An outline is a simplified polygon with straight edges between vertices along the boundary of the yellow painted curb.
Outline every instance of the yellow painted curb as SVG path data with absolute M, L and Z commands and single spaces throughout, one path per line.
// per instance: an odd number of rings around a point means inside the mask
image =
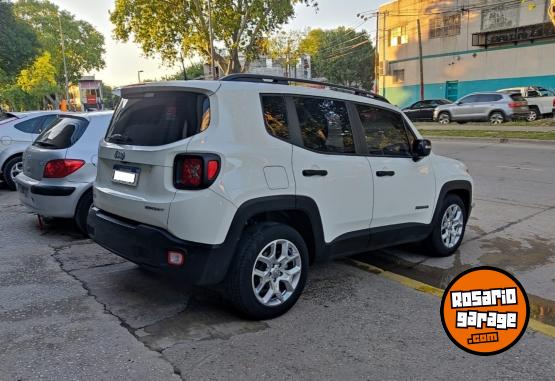
M 441 298 L 444 294 L 444 290 L 435 287 L 413 279 L 381 269 L 375 266 L 362 262 L 356 260 L 348 259 L 347 262 L 360 269 L 396 282 L 405 286 L 421 292 L 437 296 Z M 550 337 L 555 338 L 555 327 L 544 323 L 534 319 L 529 320 L 528 328 Z

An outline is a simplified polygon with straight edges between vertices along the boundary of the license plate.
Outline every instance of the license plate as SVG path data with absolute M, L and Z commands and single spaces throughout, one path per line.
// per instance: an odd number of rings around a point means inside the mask
M 114 166 L 113 182 L 131 186 L 136 186 L 138 183 L 140 173 L 140 169 L 138 168 L 122 166 Z

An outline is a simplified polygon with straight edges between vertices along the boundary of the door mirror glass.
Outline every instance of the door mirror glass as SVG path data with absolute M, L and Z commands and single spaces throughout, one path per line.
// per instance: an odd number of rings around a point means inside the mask
M 430 155 L 432 150 L 432 144 L 430 140 L 424 139 L 420 139 L 422 140 L 415 140 L 414 143 L 413 150 L 413 154 L 415 161 L 419 160 Z

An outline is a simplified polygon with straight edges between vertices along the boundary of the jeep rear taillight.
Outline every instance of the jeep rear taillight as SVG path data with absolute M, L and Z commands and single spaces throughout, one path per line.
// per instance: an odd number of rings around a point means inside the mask
M 177 189 L 188 190 L 194 190 L 205 189 L 209 187 L 213 184 L 220 172 L 220 159 L 217 155 L 209 154 L 199 154 L 197 155 L 181 155 L 176 157 L 174 167 L 174 185 Z
M 43 178 L 63 178 L 75 172 L 81 168 L 85 165 L 85 161 L 81 160 L 62 159 L 58 160 L 54 160 L 47 162 L 44 169 Z

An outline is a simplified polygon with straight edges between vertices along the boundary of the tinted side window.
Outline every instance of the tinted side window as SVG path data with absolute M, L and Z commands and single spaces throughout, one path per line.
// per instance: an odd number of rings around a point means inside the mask
M 482 94 L 477 96 L 477 102 L 494 102 L 499 101 L 503 99 L 502 95 L 492 94 Z
M 88 121 L 82 119 L 69 117 L 65 117 L 59 119 L 39 135 L 33 144 L 34 146 L 38 146 L 42 148 L 57 149 L 63 149 L 68 148 L 75 144 L 83 134 L 88 124 Z
M 470 95 L 472 96 L 468 96 L 460 100 L 460 103 L 465 104 L 472 103 L 476 103 L 477 101 L 477 96 L 475 95 Z
M 23 132 L 28 133 L 35 133 L 35 130 L 41 125 L 42 121 L 42 117 L 34 117 L 36 118 L 29 119 L 25 121 L 15 124 L 15 128 Z
M 34 132 L 34 133 L 38 134 L 42 133 L 45 129 L 49 127 L 52 122 L 57 118 L 57 115 L 48 115 L 43 117 L 41 122 L 37 127 Z
M 302 97 L 296 97 L 294 100 L 304 145 L 306 148 L 327 153 L 356 153 L 353 135 L 348 115 L 346 104 L 344 102 L 330 99 Z
M 391 156 L 411 156 L 411 151 L 412 137 L 407 133 L 402 116 L 398 113 L 366 105 L 357 105 L 357 110 L 360 117 L 369 151 L 370 155 Z
M 265 125 L 267 131 L 273 136 L 285 140 L 289 140 L 290 136 L 289 132 L 289 128 L 287 120 L 287 114 L 285 98 L 281 96 L 262 96 L 262 102 Z

